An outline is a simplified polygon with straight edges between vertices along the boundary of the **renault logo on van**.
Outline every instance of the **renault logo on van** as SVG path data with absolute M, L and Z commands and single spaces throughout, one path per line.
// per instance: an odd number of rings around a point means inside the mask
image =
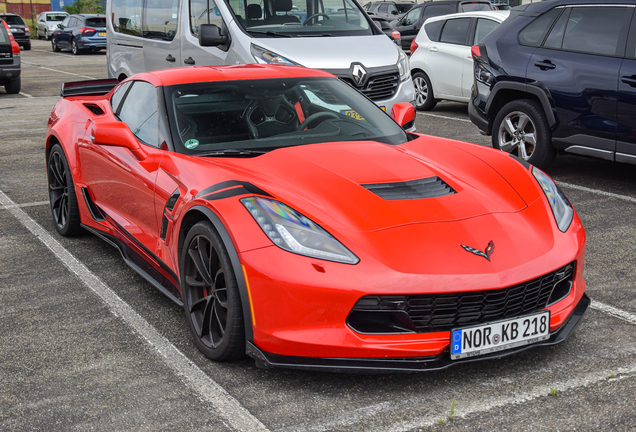
M 352 72 L 352 76 L 354 81 L 357 86 L 359 86 L 363 85 L 365 81 L 367 76 L 367 72 L 364 67 L 360 64 L 353 64 Z

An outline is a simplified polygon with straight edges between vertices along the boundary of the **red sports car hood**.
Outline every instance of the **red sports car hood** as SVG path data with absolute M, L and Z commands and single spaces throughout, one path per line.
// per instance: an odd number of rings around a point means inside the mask
M 517 212 L 528 206 L 511 185 L 492 167 L 461 147 L 467 145 L 428 137 L 422 137 L 401 147 L 373 142 L 350 142 L 310 145 L 279 149 L 253 159 L 234 159 L 216 160 L 244 178 L 253 178 L 253 183 L 319 223 L 326 222 L 335 228 L 339 223 L 351 231 L 366 232 L 415 223 L 461 220 L 487 214 Z M 419 189 L 402 183 L 426 179 L 442 189 L 441 196 L 425 197 Z M 380 197 L 387 191 L 389 195 L 407 189 L 413 194 L 411 199 L 388 199 Z

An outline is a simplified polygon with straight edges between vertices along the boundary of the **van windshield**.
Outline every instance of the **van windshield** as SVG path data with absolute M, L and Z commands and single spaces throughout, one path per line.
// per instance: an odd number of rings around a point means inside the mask
M 237 152 L 252 153 L 263 153 L 277 148 L 318 143 L 346 141 L 373 141 L 397 145 L 407 141 L 407 136 L 403 129 L 377 106 L 350 86 L 335 78 L 291 78 L 211 82 L 177 85 L 164 87 L 176 152 L 200 156 L 225 154 L 233 155 Z
M 62 21 L 66 18 L 67 14 L 47 14 L 46 17 L 46 21 L 51 21 L 53 22 Z
M 372 35 L 373 31 L 365 14 L 354 0 L 226 0 L 235 15 L 240 26 L 247 32 L 255 37 L 334 36 L 349 36 Z

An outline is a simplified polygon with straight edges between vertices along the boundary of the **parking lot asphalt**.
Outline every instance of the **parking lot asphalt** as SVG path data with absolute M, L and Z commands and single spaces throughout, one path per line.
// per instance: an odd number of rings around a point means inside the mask
M 547 172 L 556 180 L 578 211 L 588 234 L 585 276 L 592 305 L 571 337 L 560 345 L 533 349 L 498 360 L 462 364 L 442 371 L 407 375 L 359 375 L 259 370 L 249 358 L 233 363 L 213 363 L 201 355 L 190 340 L 182 310 L 124 264 L 117 250 L 90 234 L 72 240 L 58 235 L 52 223 L 48 203 L 44 149 L 46 122 L 64 81 L 106 77 L 106 57 L 103 52 L 74 56 L 70 52 L 52 53 L 49 42 L 33 40 L 33 50 L 22 52 L 22 93 L 8 96 L 0 87 L 0 407 L 0 430 L 129 430 L 414 431 L 423 429 L 439 431 L 636 430 L 636 224 L 636 167 L 563 154 Z M 480 135 L 468 118 L 465 104 L 442 102 L 432 111 L 417 113 L 417 132 L 490 146 L 490 138 Z

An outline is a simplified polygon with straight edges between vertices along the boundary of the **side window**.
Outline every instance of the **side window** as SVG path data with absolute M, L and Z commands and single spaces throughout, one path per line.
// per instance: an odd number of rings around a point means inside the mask
M 214 0 L 190 0 L 190 30 L 192 34 L 198 36 L 199 30 L 199 26 L 202 24 L 213 24 L 223 29 L 223 21 L 219 9 L 218 9 Z M 245 20 L 245 16 L 240 16 L 241 15 L 238 9 L 234 9 L 236 14 Z M 178 6 L 178 0 L 174 1 Z
M 622 56 L 624 52 L 624 45 L 633 9 L 619 6 L 593 7 L 578 7 L 572 8 L 563 38 L 562 49 L 566 50 L 613 56 Z
M 158 112 L 157 89 L 152 85 L 146 82 L 140 81 L 135 81 L 123 102 L 119 112 L 119 118 L 126 123 L 135 136 L 141 141 L 149 145 L 158 147 Z
M 395 5 L 391 4 L 386 8 L 388 8 L 387 11 L 388 14 L 393 14 L 397 15 L 398 11 Z
M 495 29 L 499 24 L 498 22 L 488 19 L 478 18 L 477 22 L 473 44 L 478 44 L 482 38 Z
M 388 13 L 388 5 L 384 4 L 378 8 L 378 12 L 381 13 Z
M 61 24 L 64 27 L 68 27 L 69 21 L 70 21 L 70 17 L 66 17 L 68 18 L 65 18 Z
M 132 83 L 132 81 L 127 81 L 126 83 L 119 85 L 112 95 L 111 100 L 111 107 L 114 113 L 118 115 L 119 106 L 123 98 L 126 94 L 128 89 Z
M 561 15 L 557 21 L 552 28 L 550 32 L 543 45 L 543 47 L 560 49 L 562 45 L 565 30 L 568 20 L 570 14 L 571 8 L 567 8 Z
M 143 17 L 142 32 L 143 37 L 170 41 L 174 38 L 177 28 L 178 4 L 178 0 L 147 0 L 146 5 L 145 12 Z
M 455 13 L 456 11 L 454 7 L 450 5 L 439 5 L 431 4 L 426 7 L 424 12 L 422 20 L 425 21 L 426 19 L 431 17 Z
M 435 21 L 425 24 L 424 29 L 427 35 L 431 41 L 437 41 L 439 40 L 440 30 L 445 21 L 446 20 L 437 20 L 439 21 Z
M 468 32 L 470 25 L 470 18 L 461 18 L 459 19 L 449 19 L 444 26 L 441 33 L 440 42 L 444 42 L 454 44 L 466 45 Z
M 111 11 L 112 9 L 111 17 L 113 29 L 117 32 L 137 36 L 141 36 L 142 0 L 111 0 L 112 2 Z
M 518 40 L 521 45 L 537 47 L 542 43 L 554 20 L 558 17 L 562 10 L 561 8 L 555 8 L 540 16 L 525 27 L 518 35 Z
M 415 8 L 406 14 L 402 22 L 402 25 L 411 25 L 416 23 L 419 21 L 419 17 L 421 12 L 421 8 Z

